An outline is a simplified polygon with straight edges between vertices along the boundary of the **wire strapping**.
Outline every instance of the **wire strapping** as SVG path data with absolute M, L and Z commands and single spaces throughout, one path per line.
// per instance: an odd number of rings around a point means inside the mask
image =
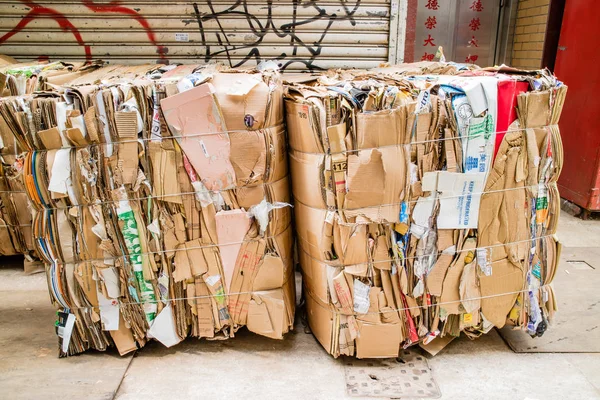
M 33 225 L 31 224 L 6 224 L 4 225 L 0 225 L 0 228 L 8 228 L 25 227 L 30 227 Z
M 332 211 L 338 212 L 343 211 L 355 211 L 364 209 L 397 206 L 404 203 L 409 204 L 415 204 L 421 201 L 434 201 L 466 197 L 505 192 L 510 191 L 516 191 L 528 189 L 539 188 L 540 186 L 549 187 L 549 185 L 555 186 L 555 182 L 547 182 L 547 183 L 503 189 L 478 192 L 471 192 L 459 195 L 443 196 L 420 197 L 418 200 L 408 200 L 392 203 L 367 206 L 355 208 L 338 208 L 334 206 L 325 208 L 315 207 L 306 204 L 294 197 L 294 202 L 297 202 L 306 207 L 317 210 Z M 395 221 L 393 222 L 385 222 L 388 223 L 398 223 Z M 443 192 L 436 191 L 438 194 Z
M 499 297 L 530 292 L 529 288 L 517 291 L 505 292 L 497 294 L 470 298 L 429 304 L 425 304 L 418 306 L 396 308 L 383 311 L 375 311 L 362 314 L 355 313 L 351 314 L 343 313 L 337 310 L 330 310 L 336 314 L 352 316 L 360 316 L 378 314 L 385 314 L 391 312 L 398 312 L 416 309 L 421 309 L 465 302 Z M 135 305 L 154 304 L 187 300 L 194 300 L 216 298 L 220 298 L 240 295 L 260 293 L 262 291 L 246 291 L 240 292 L 213 294 L 198 296 L 191 296 L 144 301 L 134 302 L 120 302 L 112 307 L 122 307 Z M 332 304 L 325 306 L 319 303 L 320 299 L 315 298 L 311 291 L 307 289 L 306 293 L 314 299 L 319 301 L 316 302 L 320 307 L 329 309 L 334 308 Z M 91 306 L 77 307 L 69 308 L 70 310 L 91 309 L 99 309 L 99 307 Z M 546 284 L 538 286 L 538 289 L 552 286 L 550 284 Z
M 381 263 L 385 263 L 417 259 L 423 257 L 438 256 L 439 254 L 443 254 L 443 250 L 436 251 L 438 252 L 419 255 L 393 258 L 383 260 L 371 261 L 369 260 L 362 263 L 352 264 L 336 264 L 332 265 L 327 263 L 333 263 L 337 260 L 323 260 L 315 258 L 310 254 L 300 245 L 300 250 L 310 258 L 315 261 L 336 267 L 343 267 L 343 268 L 355 266 L 367 265 Z M 454 255 L 467 252 L 471 252 L 475 253 L 480 249 L 488 249 L 536 241 L 540 239 L 551 238 L 555 236 L 553 235 L 547 235 L 539 236 L 518 241 L 503 243 L 499 243 L 491 245 L 458 250 L 456 250 L 450 255 Z M 307 243 L 314 247 L 319 247 L 315 245 L 298 235 L 298 237 L 303 243 Z
M 99 258 L 84 259 L 69 261 L 67 262 L 59 260 L 53 260 L 53 263 L 58 264 L 70 264 L 90 262 L 97 262 L 123 259 L 125 263 L 131 265 L 127 258 L 142 256 L 148 256 L 156 254 L 164 254 L 182 251 L 201 249 L 217 247 L 222 247 L 253 242 L 264 240 L 274 239 L 286 233 L 291 227 L 291 222 L 278 234 L 270 236 L 258 237 L 248 240 L 244 240 L 236 242 L 232 242 L 216 244 L 208 244 L 200 246 L 182 247 L 174 249 L 137 253 L 134 255 L 123 254 L 123 255 Z
M 98 205 L 118 203 L 124 201 L 141 201 L 168 198 L 182 196 L 196 195 L 199 193 L 195 191 L 188 192 L 184 192 L 159 195 L 150 195 L 142 197 L 136 197 L 119 200 L 102 200 L 92 203 L 70 205 L 63 207 L 48 207 L 42 206 L 38 211 L 42 212 L 45 210 L 68 210 L 77 207 L 90 207 Z M 242 191 L 249 189 L 264 187 L 276 184 L 290 177 L 287 175 L 282 178 L 271 182 L 265 182 L 260 184 L 235 187 L 229 189 L 209 190 L 205 193 L 218 193 L 230 191 Z
M 126 140 L 112 141 L 109 143 L 93 143 L 82 145 L 75 145 L 52 149 L 34 149 L 26 150 L 20 153 L 6 153 L 0 154 L 0 156 L 22 156 L 27 153 L 32 152 L 37 152 L 57 150 L 74 149 L 86 148 L 92 146 L 106 146 L 131 143 L 137 143 L 147 141 L 154 141 L 159 142 L 166 139 L 185 139 L 206 136 L 218 135 L 234 133 L 253 133 L 280 127 L 285 125 L 283 123 L 253 130 L 227 130 L 220 132 L 213 132 L 190 134 L 182 136 L 173 135 L 163 136 L 158 140 L 152 137 L 146 138 L 141 138 Z M 307 152 L 290 147 L 289 149 L 299 153 L 319 155 L 330 155 L 352 153 L 390 147 L 407 146 L 453 140 L 460 140 L 467 139 L 460 136 L 452 137 L 424 140 L 422 141 L 413 141 L 406 143 L 401 143 L 368 148 L 340 151 L 342 152 Z M 548 125 L 530 128 L 522 128 L 491 132 L 489 133 L 502 134 L 524 131 L 528 129 L 540 129 L 558 127 L 558 124 L 550 124 Z
M 468 196 L 474 196 L 520 190 L 539 188 L 540 186 L 545 187 L 555 186 L 557 182 L 547 182 L 545 183 L 520 187 L 469 193 L 457 195 L 445 196 L 420 197 L 421 201 L 434 201 L 465 197 Z M 157 196 L 152 195 L 143 197 L 131 198 L 124 200 L 117 200 L 101 201 L 97 203 L 74 205 L 63 207 L 44 207 L 39 209 L 39 213 L 48 210 L 67 210 L 77 207 L 91 207 L 95 205 L 108 204 L 116 203 L 122 201 L 139 201 L 172 197 L 183 195 L 189 195 L 196 194 L 196 192 L 183 192 L 179 193 Z M 387 207 L 397 206 L 404 203 L 409 204 L 415 204 L 419 202 L 419 199 L 415 200 L 407 200 L 394 203 L 382 204 L 353 208 L 338 208 L 333 206 L 325 208 L 311 206 L 302 202 L 295 197 L 293 202 L 297 202 L 303 206 L 312 209 L 336 212 L 345 211 L 355 211 L 365 209 Z M 287 176 L 276 181 L 268 183 L 264 183 L 259 185 L 239 187 L 240 188 L 223 190 L 217 191 L 238 190 L 242 190 L 248 188 L 260 187 L 274 184 L 289 177 Z M 33 224 L 17 224 L 11 225 L 8 224 L 4 225 L 0 225 L 0 228 L 7 227 L 31 227 Z M 395 222 L 379 222 L 383 224 L 397 223 Z
M 119 305 L 131 305 L 164 302 L 168 301 L 189 300 L 222 297 L 246 294 L 251 294 L 261 292 L 259 291 L 248 291 L 246 292 L 242 292 L 226 293 L 214 295 L 183 297 L 162 300 L 146 301 L 122 303 L 120 301 Z M 487 246 L 478 247 L 470 249 L 462 249 L 456 252 L 455 254 L 464 252 L 473 251 L 480 249 L 504 246 L 512 244 L 528 242 L 528 241 L 540 239 L 548 237 L 552 237 L 552 234 L 524 240 Z M 508 292 L 497 295 L 480 297 L 442 303 L 437 303 L 434 305 L 459 303 L 465 301 L 475 300 L 524 292 L 529 291 L 524 289 L 524 290 L 513 292 Z M 392 311 L 400 311 L 409 310 L 415 308 L 421 308 L 433 306 L 433 304 L 431 305 L 414 307 L 409 307 L 383 311 L 386 313 Z M 84 309 L 93 308 L 95 307 L 80 307 L 74 309 Z M 539 285 L 542 287 L 549 286 L 550 284 Z M 180 250 L 191 250 L 195 248 L 189 247 L 191 248 Z M 224 245 L 234 244 L 238 244 L 236 243 L 229 243 Z M 80 262 L 92 261 L 90 260 L 84 260 Z M 312 296 L 311 292 L 307 291 L 308 294 Z M 356 314 L 359 315 L 366 315 L 364 314 Z M 290 270 L 294 270 L 291 267 Z M 287 279 L 284 283 L 287 283 Z M 404 258 L 408 259 L 409 257 Z
M 412 141 L 408 143 L 401 143 L 358 149 L 347 150 L 338 152 L 329 152 L 309 152 L 300 150 L 290 147 L 292 151 L 305 154 L 318 155 L 331 155 L 351 153 L 355 153 L 363 151 L 378 150 L 376 149 L 395 147 L 411 146 L 415 145 L 431 143 L 454 140 L 464 140 L 469 139 L 466 137 L 456 136 L 454 137 L 450 137 L 417 141 Z M 503 131 L 489 132 L 495 134 L 502 134 L 525 131 L 529 129 L 543 129 L 555 127 L 559 126 L 556 124 L 547 125 L 533 128 L 525 128 L 511 129 Z
M 148 141 L 153 141 L 159 143 L 163 140 L 172 139 L 181 139 L 183 140 L 197 137 L 219 135 L 228 135 L 232 133 L 259 133 L 264 134 L 264 131 L 286 126 L 283 122 L 278 124 L 252 130 L 250 129 L 226 130 L 219 132 L 209 132 L 188 134 L 181 136 L 175 135 L 161 136 L 160 138 L 152 137 L 113 141 L 106 143 L 93 143 L 82 145 L 78 145 L 64 146 L 59 148 L 47 149 L 31 149 L 25 150 L 21 153 L 2 153 L 0 156 L 20 156 L 29 152 L 74 149 L 86 148 L 92 146 L 108 146 L 131 143 L 138 143 Z
M 119 301 L 116 305 L 102 306 L 103 307 L 109 307 L 113 306 L 116 307 L 149 304 L 154 304 L 172 302 L 187 300 L 193 300 L 209 298 L 220 298 L 240 295 L 249 294 L 260 293 L 265 291 L 245 291 L 243 292 L 237 292 L 213 294 L 198 296 L 193 296 L 173 298 L 159 299 L 145 301 L 123 302 Z M 289 267 L 288 271 L 288 275 L 281 285 L 281 289 L 292 280 L 295 280 L 294 269 Z M 68 308 L 69 310 L 92 309 L 99 309 L 100 306 L 67 307 L 60 305 L 64 308 Z M 193 279 L 201 278 L 198 276 Z
M 384 314 L 391 312 L 397 312 L 423 309 L 427 308 L 436 307 L 440 305 L 445 305 L 461 303 L 470 301 L 487 299 L 525 293 L 530 291 L 529 288 L 517 291 L 509 292 L 504 292 L 499 294 L 483 296 L 443 302 L 428 304 L 424 304 L 419 306 L 405 307 L 393 309 L 389 309 L 384 311 L 375 311 L 362 314 L 355 313 L 349 314 L 338 311 L 337 309 L 331 310 L 336 315 L 358 316 Z M 331 307 L 326 307 L 319 303 L 323 301 L 315 297 L 311 290 L 306 290 L 306 293 L 313 298 L 320 307 L 332 309 L 334 305 L 330 304 Z M 547 287 L 551 287 L 551 284 L 539 285 L 538 289 Z
M 383 148 L 411 145 L 423 144 L 441 141 L 452 140 L 462 140 L 462 137 L 458 136 L 459 137 L 442 138 L 420 141 L 403 144 L 399 144 L 387 145 L 376 147 L 344 151 L 340 152 L 329 152 L 325 153 L 319 152 L 306 152 L 290 147 L 290 150 L 300 153 L 318 155 L 328 155 L 343 154 L 364 151 L 373 150 Z M 113 144 L 138 142 L 140 140 L 152 140 L 152 138 L 142 138 L 134 140 L 113 142 L 109 143 L 100 143 L 78 146 L 63 147 L 59 149 L 45 149 L 29 150 L 32 151 L 47 151 L 74 148 L 84 148 L 90 146 L 108 145 Z M 539 129 L 553 127 L 558 127 L 557 123 L 535 128 L 522 128 L 493 132 L 497 134 L 523 131 L 529 129 Z M 160 139 L 179 138 L 188 138 L 198 136 L 203 136 L 208 134 L 192 134 L 184 137 L 176 136 L 169 136 L 163 137 Z M 267 128 L 263 128 L 254 131 L 248 130 L 237 130 L 225 131 L 228 132 L 255 132 L 264 129 L 270 129 L 281 125 L 275 125 Z M 25 191 L 0 191 L 0 193 L 28 193 Z M 0 156 L 5 155 L 11 155 L 18 156 L 30 152 L 26 151 L 19 154 L 0 154 Z M 211 133 L 215 135 L 220 133 Z M 223 189 L 227 191 L 231 189 Z

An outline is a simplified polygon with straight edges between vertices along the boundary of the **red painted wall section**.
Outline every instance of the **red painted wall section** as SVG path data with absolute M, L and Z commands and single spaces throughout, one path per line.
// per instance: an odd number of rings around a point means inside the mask
M 406 33 L 405 41 L 404 62 L 408 63 L 415 61 L 415 51 L 416 29 L 417 12 L 418 4 L 418 0 L 408 0 L 407 5 L 407 10 Z
M 569 88 L 559 125 L 563 139 L 564 155 L 564 166 L 558 183 L 561 196 L 588 210 L 600 210 L 600 176 L 599 172 L 600 166 L 600 55 L 598 48 L 600 33 L 600 7 L 596 0 L 567 0 L 565 7 L 555 66 L 555 73 Z

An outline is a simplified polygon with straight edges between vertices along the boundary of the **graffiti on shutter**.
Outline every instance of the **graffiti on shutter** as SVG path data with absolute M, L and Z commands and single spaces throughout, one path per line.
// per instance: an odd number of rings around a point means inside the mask
M 0 53 L 10 55 L 20 60 L 30 60 L 39 57 L 54 60 L 83 60 L 102 59 L 117 63 L 163 62 L 205 62 L 218 61 L 236 67 L 269 59 L 278 60 L 284 69 L 317 69 L 335 67 L 371 67 L 387 61 L 390 18 L 390 0 L 372 0 L 367 3 L 360 0 L 303 1 L 211 0 L 194 3 L 148 0 L 98 2 L 94 0 L 76 0 L 67 2 L 60 0 L 33 1 L 0 0 L 0 6 L 4 11 L 0 18 Z

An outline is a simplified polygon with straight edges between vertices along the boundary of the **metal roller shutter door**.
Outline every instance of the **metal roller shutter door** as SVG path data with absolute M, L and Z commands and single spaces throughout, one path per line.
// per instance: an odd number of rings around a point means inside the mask
M 278 59 L 288 69 L 347 67 L 368 68 L 395 58 L 395 48 L 389 53 L 390 29 L 394 32 L 398 0 L 342 1 L 230 1 L 218 0 L 197 2 L 197 12 L 193 2 L 162 1 L 156 0 L 103 2 L 88 0 L 11 1 L 0 0 L 0 53 L 9 55 L 23 61 L 44 58 L 67 61 L 101 59 L 115 63 L 194 62 L 220 61 L 235 66 L 254 63 L 258 60 Z M 397 33 L 393 32 L 391 43 L 395 45 Z

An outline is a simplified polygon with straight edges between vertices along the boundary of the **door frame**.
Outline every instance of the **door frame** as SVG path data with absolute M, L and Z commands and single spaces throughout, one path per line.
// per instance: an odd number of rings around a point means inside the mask
M 546 67 L 553 71 L 554 71 L 556 58 L 560 36 L 561 29 L 566 0 L 551 0 L 550 2 L 548 18 L 542 56 L 542 68 Z

